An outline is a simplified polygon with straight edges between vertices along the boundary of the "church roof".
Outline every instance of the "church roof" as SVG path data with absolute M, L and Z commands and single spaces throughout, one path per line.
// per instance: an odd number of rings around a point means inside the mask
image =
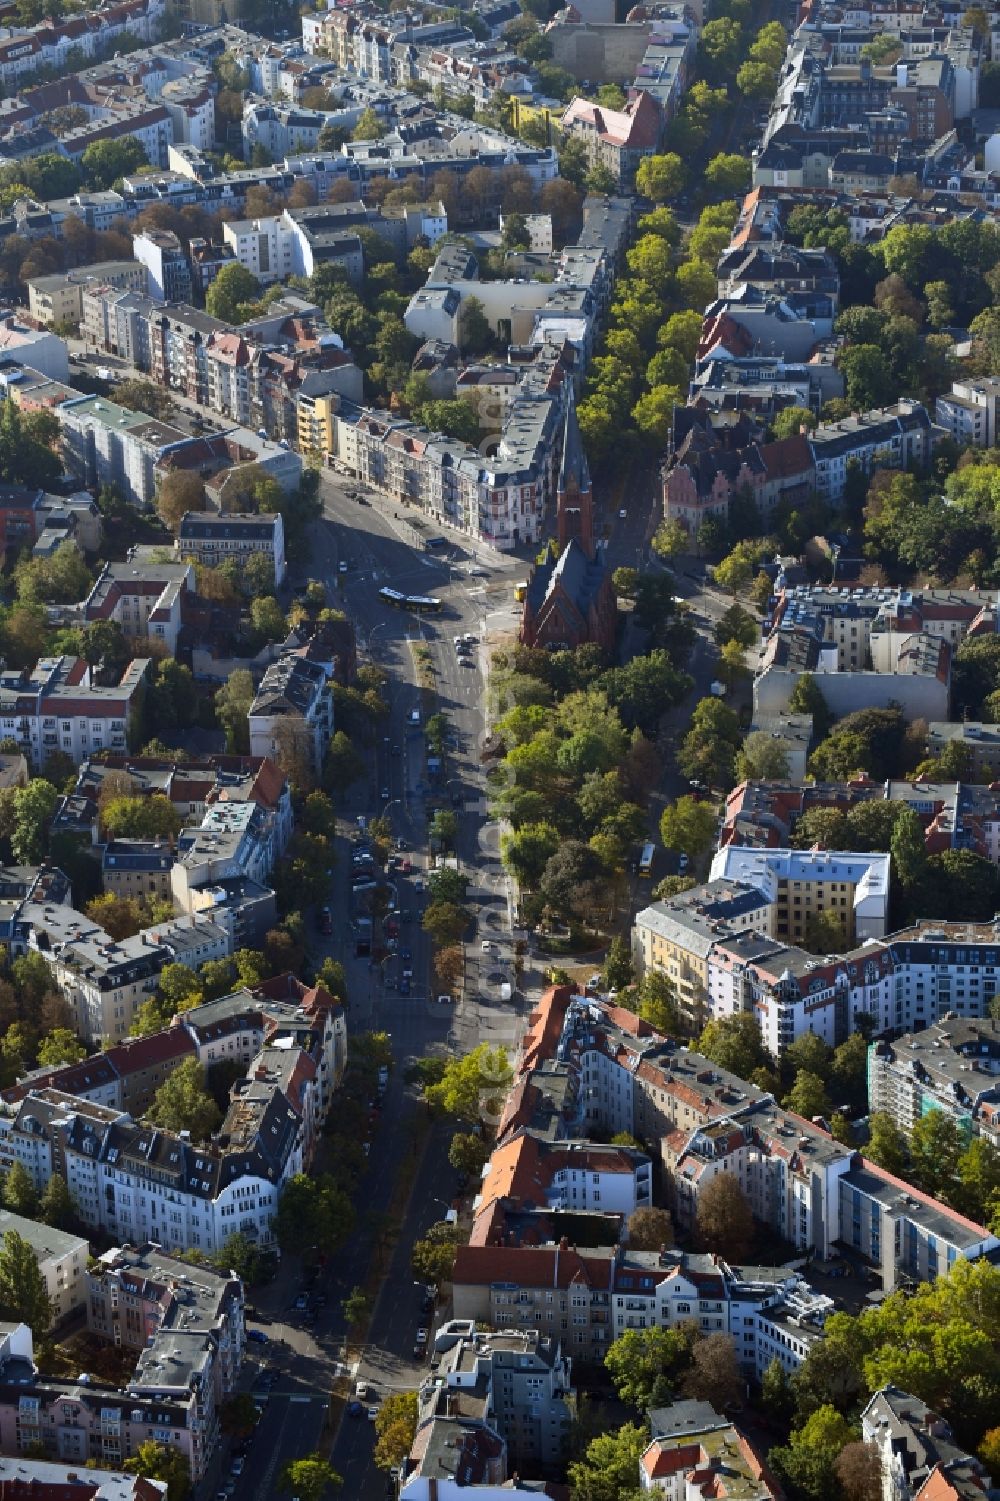
M 570 389 L 565 418 L 563 446 L 558 483 L 558 493 L 567 494 L 574 490 L 581 495 L 590 494 L 592 487 L 587 460 L 578 423 L 574 397 Z
M 556 560 L 549 557 L 535 568 L 529 583 L 529 600 L 535 615 L 559 587 L 585 620 L 592 602 L 599 593 L 608 571 L 600 550 L 595 558 L 589 558 L 584 548 L 576 538 L 572 538 Z

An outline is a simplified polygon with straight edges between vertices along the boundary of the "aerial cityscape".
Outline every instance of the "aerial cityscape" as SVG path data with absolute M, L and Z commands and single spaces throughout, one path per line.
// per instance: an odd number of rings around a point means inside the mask
M 1000 1492 L 1000 6 L 940 0 L 434 0 L 0 0 L 0 1501 L 640 1501 L 981 1501 Z

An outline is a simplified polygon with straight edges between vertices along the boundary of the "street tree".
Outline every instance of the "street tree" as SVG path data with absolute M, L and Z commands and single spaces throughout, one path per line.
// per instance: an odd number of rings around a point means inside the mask
M 327 1254 L 342 1245 L 354 1227 L 355 1215 L 348 1195 L 327 1176 L 314 1177 L 298 1173 L 289 1180 L 282 1193 L 275 1218 L 275 1230 L 281 1250 L 296 1254 L 321 1247 Z
M 695 859 L 711 847 L 715 837 L 716 817 L 714 806 L 706 801 L 700 801 L 690 796 L 682 796 L 673 803 L 666 806 L 661 816 L 660 834 L 665 846 L 687 854 L 691 859 Z
M 316 1452 L 305 1457 L 293 1460 L 284 1466 L 278 1478 L 278 1487 L 284 1493 L 289 1493 L 295 1497 L 295 1501 L 322 1501 L 330 1489 L 342 1487 L 343 1479 L 320 1452 Z
M 372 1304 L 369 1296 L 361 1286 L 355 1286 L 344 1300 L 342 1306 L 345 1320 L 349 1328 L 357 1330 L 362 1330 L 370 1316 Z
M 418 1396 L 416 1392 L 391 1392 L 383 1400 L 375 1420 L 376 1443 L 373 1457 L 377 1468 L 389 1470 L 402 1465 L 408 1457 L 415 1437 L 418 1415 Z
M 450 1281 L 457 1249 L 462 1239 L 457 1227 L 440 1222 L 431 1226 L 425 1236 L 414 1243 L 411 1253 L 411 1266 L 415 1276 L 421 1281 L 438 1287 Z
M 953 1117 L 942 1110 L 932 1109 L 915 1121 L 910 1133 L 909 1143 L 911 1171 L 922 1190 L 933 1197 L 953 1203 L 958 1193 L 958 1170 L 962 1149 L 962 1139 L 958 1126 Z
M 479 1174 L 490 1153 L 490 1146 L 479 1134 L 459 1132 L 453 1137 L 449 1146 L 448 1157 L 450 1164 L 458 1171 L 473 1177 Z
M 823 1079 L 816 1074 L 801 1068 L 796 1074 L 793 1086 L 784 1100 L 784 1107 L 809 1120 L 816 1116 L 828 1117 L 831 1113 L 831 1105 Z
M 40 1067 L 54 1068 L 80 1061 L 86 1056 L 86 1050 L 78 1040 L 74 1032 L 68 1028 L 56 1028 L 41 1040 L 37 1052 L 37 1061 Z
M 639 193 L 657 203 L 663 203 L 681 192 L 687 180 L 688 172 L 680 156 L 674 152 L 642 158 L 636 173 L 636 188 Z
M 448 1059 L 441 1080 L 425 1087 L 424 1097 L 433 1110 L 473 1123 L 499 1114 L 503 1098 L 513 1076 L 509 1059 L 504 1048 L 493 1048 L 482 1042 L 469 1053 L 461 1057 Z

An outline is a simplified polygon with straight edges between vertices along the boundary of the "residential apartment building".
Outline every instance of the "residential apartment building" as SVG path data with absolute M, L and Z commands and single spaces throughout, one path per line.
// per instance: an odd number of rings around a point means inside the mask
M 31 278 L 27 282 L 29 297 L 29 310 L 32 316 L 48 326 L 67 322 L 79 325 L 82 318 L 82 298 L 84 289 L 89 285 L 100 285 L 147 294 L 147 265 L 137 260 L 96 262 L 67 272 Z
M 861 1413 L 862 1440 L 877 1449 L 881 1465 L 883 1501 L 914 1498 L 925 1501 L 938 1497 L 945 1501 L 987 1493 L 992 1487 L 992 1480 L 979 1459 L 967 1453 L 957 1444 L 947 1423 L 921 1400 L 891 1384 L 874 1393 Z
M 815 628 L 822 641 L 835 647 L 836 671 L 855 672 L 873 669 L 882 672 L 896 671 L 902 645 L 914 634 L 925 635 L 956 648 L 969 636 L 990 635 L 997 631 L 997 602 L 995 593 L 985 590 L 939 589 L 904 589 L 889 587 L 847 587 L 796 585 L 779 589 L 770 620 L 771 629 Z
M 30 672 L 9 670 L 0 674 L 0 734 L 16 740 L 37 774 L 55 751 L 64 752 L 79 764 L 97 751 L 124 752 L 128 746 L 149 661 L 141 657 L 130 662 L 116 685 L 104 686 L 95 672 L 82 658 L 58 657 L 41 659 Z
M 865 803 L 889 801 L 911 807 L 923 826 L 927 851 L 930 855 L 950 849 L 967 849 L 995 863 L 1000 862 L 1000 789 L 958 781 L 937 782 L 924 778 L 875 783 L 864 774 L 849 781 L 795 785 L 789 782 L 744 782 L 728 794 L 719 845 L 750 845 L 756 847 L 787 847 L 803 815 L 814 808 L 829 808 L 846 814 Z
M 917 401 L 905 399 L 885 408 L 819 425 L 808 438 L 815 465 L 816 493 L 827 502 L 842 500 L 849 464 L 857 465 L 867 475 L 877 468 L 926 470 L 943 431 L 933 424 L 925 407 Z
M 634 182 L 636 171 L 642 159 L 656 153 L 664 123 L 658 105 L 651 94 L 639 88 L 620 111 L 608 109 L 581 98 L 574 99 L 563 114 L 560 127 L 564 134 L 583 143 L 591 167 L 603 166 L 611 173 L 618 187 L 628 189 Z
M 662 972 L 669 978 L 679 1003 L 694 1027 L 705 1019 L 709 990 L 708 957 L 720 933 L 752 932 L 765 934 L 772 931 L 776 909 L 772 898 L 758 887 L 735 880 L 716 880 L 656 903 L 639 911 L 633 923 L 633 952 L 640 973 Z
M 725 1472 L 725 1491 L 746 1501 L 782 1501 L 783 1491 L 742 1431 L 704 1401 L 680 1401 L 664 1409 L 655 1409 L 650 1412 L 651 1440 L 640 1460 L 640 1489 L 661 1494 L 669 1501 L 708 1501 L 716 1487 L 718 1474 Z
M 102 890 L 125 899 L 171 898 L 171 873 L 176 860 L 169 842 L 154 840 L 113 840 L 101 847 Z
M 194 594 L 195 572 L 190 563 L 152 563 L 133 556 L 123 562 L 106 562 L 83 606 L 83 618 L 88 624 L 100 620 L 116 622 L 133 648 L 152 642 L 170 656 L 175 656 L 183 617 L 184 595 Z
M 182 517 L 174 547 L 183 559 L 191 558 L 209 567 L 216 567 L 225 562 L 233 562 L 242 570 L 250 556 L 261 554 L 272 564 L 276 586 L 280 587 L 284 581 L 286 568 L 283 519 L 280 513 L 261 514 L 189 512 Z
M 180 1260 L 164 1253 L 158 1245 L 148 1243 L 140 1246 L 115 1247 L 98 1256 L 85 1275 L 87 1330 L 118 1347 L 142 1351 L 155 1346 L 161 1335 L 181 1331 L 209 1336 L 214 1348 L 213 1371 L 216 1403 L 224 1402 L 236 1389 L 246 1347 L 244 1288 L 236 1274 L 221 1275 L 205 1265 Z
M 133 236 L 133 251 L 136 261 L 146 267 L 149 297 L 162 302 L 189 302 L 192 292 L 191 267 L 178 236 L 171 230 L 151 228 Z
M 13 1231 L 27 1242 L 34 1254 L 52 1306 L 53 1323 L 58 1326 L 85 1307 L 87 1298 L 86 1273 L 90 1253 L 88 1242 L 79 1236 L 65 1232 L 6 1210 L 0 1210 L 0 1238 Z
M 984 781 L 994 781 L 1000 769 L 1000 726 L 987 722 L 966 720 L 961 721 L 939 720 L 928 724 L 928 755 L 936 757 L 953 745 L 960 746 L 968 759 L 968 775 Z
M 130 796 L 141 798 L 158 795 L 168 799 L 183 824 L 199 825 L 209 807 L 218 802 L 233 804 L 252 802 L 267 815 L 271 838 L 279 855 L 288 843 L 294 825 L 288 782 L 275 764 L 267 758 L 232 755 L 201 757 L 178 754 L 176 758 L 108 756 L 100 761 L 86 761 L 81 765 L 74 790 L 63 799 L 55 815 L 54 827 L 61 833 L 83 835 L 96 844 L 100 842 L 99 803 L 104 780 L 108 775 L 127 776 Z
M 993 448 L 1000 438 L 1000 380 L 994 377 L 953 381 L 950 392 L 937 397 L 935 404 L 935 424 L 949 434 L 960 447 Z
M 656 1033 L 612 1002 L 574 996 L 569 987 L 551 989 L 531 1017 L 515 1069 L 515 1082 L 497 1133 L 500 1144 L 536 1120 L 566 1139 L 622 1131 L 659 1146 L 678 1222 L 693 1222 L 701 1190 L 721 1171 L 735 1174 L 758 1219 L 795 1247 L 824 1256 L 840 1238 L 853 1245 L 881 1273 L 883 1288 L 891 1290 L 902 1275 L 926 1279 L 960 1259 L 976 1259 L 1000 1244 L 997 1237 L 869 1163 L 814 1124 L 778 1107 L 770 1096 Z M 625 1252 L 611 1245 L 578 1253 L 558 1243 L 559 1221 L 553 1217 L 547 1242 L 527 1247 L 496 1238 L 503 1224 L 495 1207 L 485 1205 L 456 1264 L 456 1313 L 509 1323 L 501 1309 L 514 1308 L 514 1319 L 544 1328 L 545 1289 L 602 1290 L 604 1323 L 619 1333 L 630 1313 L 648 1318 L 641 1297 L 653 1297 L 663 1278 L 650 1269 L 656 1260 L 676 1275 L 671 1258 Z M 723 1322 L 701 1326 L 734 1331 L 740 1349 L 743 1334 L 753 1335 L 754 1352 L 745 1362 L 802 1359 L 827 1310 L 823 1303 L 803 1308 L 811 1317 L 783 1320 L 765 1332 L 761 1324 L 727 1326 L 725 1307 L 700 1309 Z M 592 1334 L 590 1314 L 581 1321 L 580 1345 L 609 1336 Z M 606 1268 L 607 1256 L 633 1264 L 622 1267 L 623 1285 Z M 538 1297 L 521 1298 L 525 1284 L 539 1287 Z M 692 1313 L 691 1297 L 683 1296 L 683 1317 Z M 805 1326 L 806 1332 L 794 1348 L 787 1342 Z
M 12 1497 L 17 1495 L 16 1487 L 32 1487 L 25 1494 L 40 1497 L 63 1495 L 68 1487 L 73 1486 L 73 1501 L 156 1501 L 167 1496 L 167 1482 L 150 1480 L 143 1477 L 127 1475 L 119 1471 L 96 1467 L 86 1469 L 81 1476 L 72 1464 L 61 1464 L 19 1456 L 15 1458 L 0 1457 L 0 1494 L 6 1490 Z
M 270 757 L 280 765 L 301 763 L 300 774 L 292 779 L 301 780 L 301 773 L 316 776 L 321 770 L 333 731 L 333 700 L 329 678 L 323 666 L 288 653 L 267 669 L 250 709 L 249 718 L 251 755 Z
M 150 508 L 156 494 L 155 465 L 167 454 L 174 450 L 191 446 L 197 441 L 181 429 L 122 407 L 103 397 L 77 396 L 59 406 L 55 412 L 62 430 L 64 457 L 69 468 L 91 489 L 111 484 L 120 490 L 124 498 L 141 507 Z M 135 294 L 120 293 L 121 298 Z
M 916 1123 L 933 1110 L 942 1111 L 954 1121 L 964 1139 L 983 1134 L 995 1146 L 1000 1140 L 1000 1023 L 989 1017 L 959 1018 L 948 1015 L 919 1032 L 873 1043 L 869 1052 L 868 1082 L 870 1110 L 888 1114 L 907 1137 Z
M 149 1241 L 172 1251 L 194 1248 L 214 1256 L 234 1233 L 247 1234 L 263 1247 L 274 1244 L 273 1219 L 284 1183 L 307 1167 L 318 1131 L 331 1105 L 346 1059 L 346 1028 L 341 1007 L 322 990 L 296 986 L 285 1004 L 240 993 L 189 1014 L 199 1057 L 231 1055 L 247 1063 L 247 1076 L 233 1087 L 227 1114 L 209 1146 L 195 1147 L 186 1136 L 138 1125 L 116 1105 L 100 1105 L 63 1092 L 58 1086 L 28 1089 L 0 1105 L 0 1158 L 6 1171 L 14 1160 L 23 1163 L 40 1192 L 55 1171 L 65 1178 L 82 1223 L 132 1247 Z M 263 1045 L 232 1053 L 226 1042 L 263 1037 Z M 179 1312 L 174 1336 L 189 1327 Z M 210 1353 L 219 1342 L 206 1330 Z M 240 1332 L 232 1356 L 242 1349 Z
M 812 919 L 820 915 L 838 920 L 846 945 L 885 935 L 888 912 L 889 890 L 889 856 L 881 853 L 858 855 L 848 852 L 780 850 L 756 850 L 730 844 L 719 850 L 713 858 L 711 869 L 712 880 L 727 879 L 751 886 L 763 893 L 774 906 L 774 918 L 769 930 L 775 937 L 799 944 L 807 937 Z
M 559 1338 L 533 1330 L 482 1330 L 468 1321 L 455 1318 L 440 1325 L 434 1336 L 435 1373 L 432 1386 L 443 1384 L 447 1396 L 461 1403 L 467 1394 L 485 1397 L 484 1413 L 505 1442 L 511 1462 L 517 1465 L 551 1468 L 565 1461 L 577 1404 L 571 1382 L 571 1361 L 563 1355 Z

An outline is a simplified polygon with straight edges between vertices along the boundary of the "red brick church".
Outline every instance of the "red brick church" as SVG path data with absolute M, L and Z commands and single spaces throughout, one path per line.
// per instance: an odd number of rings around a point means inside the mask
M 618 606 L 601 545 L 594 540 L 594 507 L 591 479 L 578 424 L 573 396 L 570 390 L 566 414 L 557 495 L 557 522 L 558 556 L 549 555 L 532 570 L 525 598 L 520 637 L 525 646 L 551 649 L 571 649 L 590 641 L 609 654 L 614 650 Z

